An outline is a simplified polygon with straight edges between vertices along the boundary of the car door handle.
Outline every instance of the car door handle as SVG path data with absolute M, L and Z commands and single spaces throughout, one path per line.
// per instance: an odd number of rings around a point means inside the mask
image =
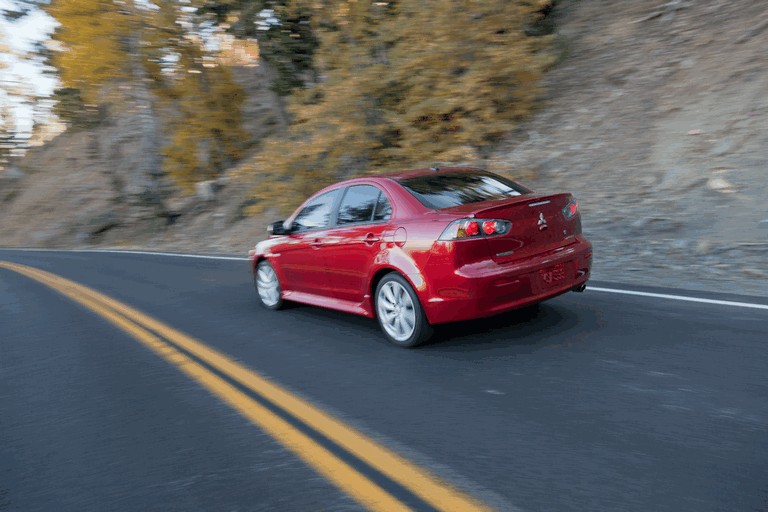
M 373 244 L 379 242 L 381 239 L 374 234 L 372 233 L 368 233 L 364 239 L 365 244 Z
M 309 244 L 314 248 L 318 248 L 324 245 L 324 241 L 322 239 L 318 238 L 316 238 Z

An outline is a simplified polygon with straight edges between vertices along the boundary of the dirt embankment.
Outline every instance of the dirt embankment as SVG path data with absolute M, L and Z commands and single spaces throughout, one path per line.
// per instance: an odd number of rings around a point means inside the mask
M 568 52 L 564 62 L 546 77 L 550 105 L 524 126 L 500 156 L 512 168 L 534 168 L 533 186 L 543 190 L 572 189 L 581 201 L 585 230 L 596 246 L 595 278 L 623 282 L 768 295 L 768 68 L 766 58 L 768 43 L 768 4 L 751 0 L 666 3 L 649 0 L 636 2 L 564 2 L 558 14 L 561 35 Z
M 105 124 L 97 129 L 63 133 L 43 146 L 32 148 L 18 166 L 5 173 L 0 170 L 0 246 L 51 247 L 109 247 L 244 252 L 247 244 L 265 231 L 258 221 L 243 219 L 250 184 L 245 183 L 232 184 L 226 175 L 217 180 L 198 184 L 196 190 L 186 191 L 175 187 L 169 180 L 159 177 L 154 185 L 157 192 L 144 197 L 131 194 L 131 184 L 141 160 L 141 125 L 135 115 L 123 113 L 110 116 Z M 243 110 L 244 128 L 254 142 L 283 129 L 287 122 L 278 98 L 270 89 L 270 72 L 267 67 L 233 67 L 235 78 L 241 83 L 247 98 Z
M 547 103 L 535 117 L 521 126 L 484 164 L 510 169 L 510 174 L 536 175 L 528 184 L 543 191 L 571 190 L 580 198 L 585 231 L 595 244 L 595 279 L 761 295 L 768 295 L 768 114 L 768 3 L 749 0 L 674 1 L 644 0 L 632 2 L 562 0 L 555 11 L 564 61 L 546 76 Z M 168 199 L 170 215 L 158 216 L 156 210 L 130 207 L 120 202 L 120 187 L 108 162 L 114 158 L 95 147 L 98 157 L 89 157 L 88 134 L 64 135 L 29 157 L 24 178 L 2 178 L 0 185 L 0 245 L 49 246 L 108 246 L 243 253 L 254 240 L 263 237 L 263 220 L 242 217 L 247 185 L 223 181 L 200 191 L 199 198 L 175 196 Z M 279 124 L 267 94 L 256 95 L 248 114 L 257 130 L 260 117 Z M 117 152 L 123 156 L 131 150 L 129 139 Z

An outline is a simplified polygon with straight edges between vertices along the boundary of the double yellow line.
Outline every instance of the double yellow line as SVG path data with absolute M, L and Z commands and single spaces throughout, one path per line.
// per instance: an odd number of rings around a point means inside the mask
M 242 389 L 249 390 L 364 463 L 420 500 L 427 506 L 438 510 L 459 511 L 490 510 L 486 506 L 325 412 L 209 346 L 125 304 L 80 284 L 48 272 L 24 265 L 0 261 L 0 267 L 16 272 L 44 284 L 105 318 L 144 344 L 273 437 L 334 484 L 371 511 L 393 511 L 410 510 L 409 506 L 280 416 L 232 383 L 237 382 Z

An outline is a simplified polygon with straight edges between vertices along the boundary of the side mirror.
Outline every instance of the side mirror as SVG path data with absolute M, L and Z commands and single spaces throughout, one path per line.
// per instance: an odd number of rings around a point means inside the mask
M 283 235 L 287 234 L 290 230 L 286 230 L 284 225 L 284 221 L 277 221 L 268 225 L 267 230 L 270 235 Z

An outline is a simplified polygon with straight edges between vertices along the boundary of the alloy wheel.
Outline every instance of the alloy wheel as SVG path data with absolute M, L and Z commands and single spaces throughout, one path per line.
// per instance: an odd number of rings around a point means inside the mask
M 396 340 L 402 342 L 408 340 L 413 334 L 416 327 L 417 319 L 414 304 L 408 291 L 398 281 L 387 281 L 380 289 L 377 298 L 377 309 L 381 324 L 387 334 Z
M 262 264 L 257 268 L 256 283 L 257 290 L 261 300 L 268 307 L 274 307 L 280 302 L 280 288 L 278 278 L 272 266 L 268 264 Z

